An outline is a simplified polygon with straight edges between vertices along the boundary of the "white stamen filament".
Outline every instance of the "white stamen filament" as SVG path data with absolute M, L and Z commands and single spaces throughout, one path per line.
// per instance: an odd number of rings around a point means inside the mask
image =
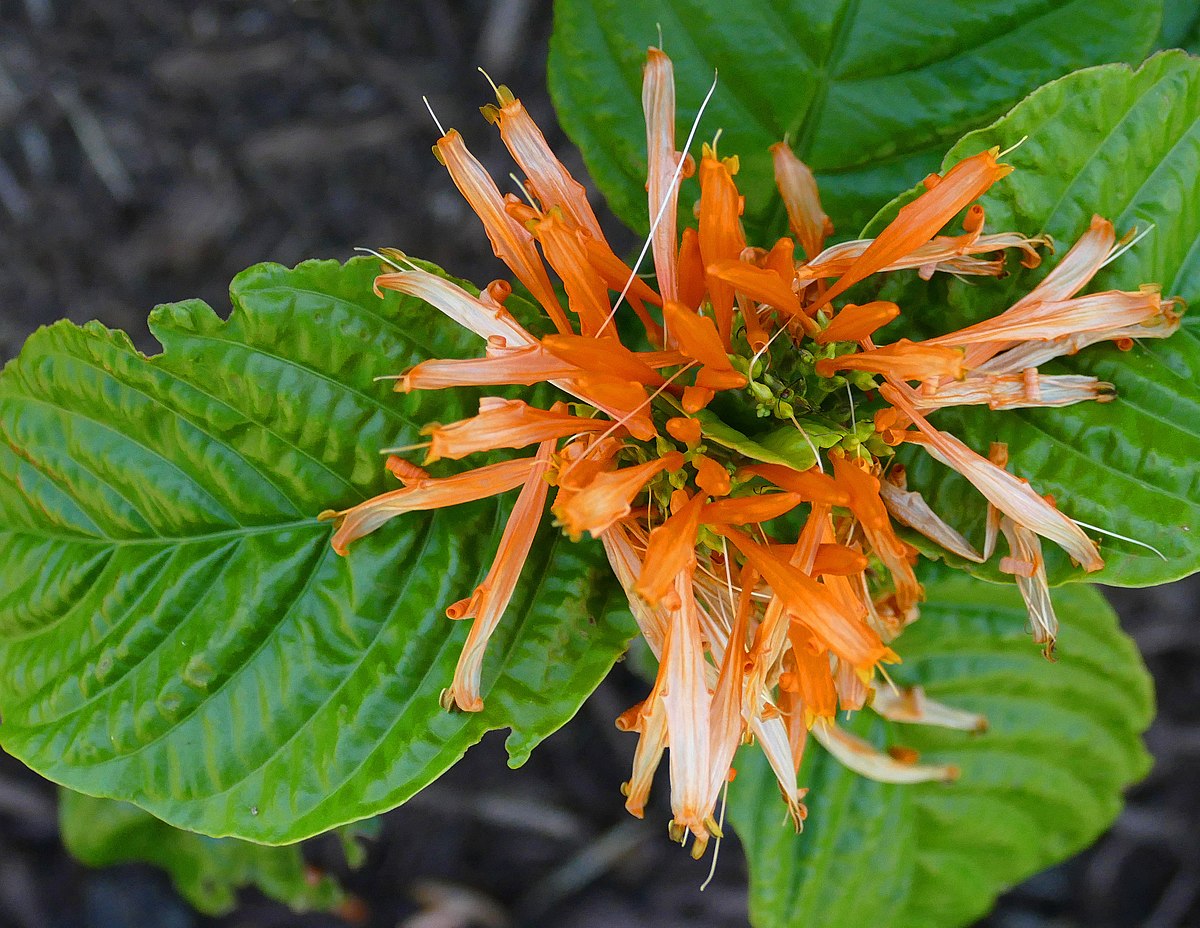
M 1098 270 L 1106 266 L 1119 258 L 1135 246 L 1155 229 L 1155 224 L 1151 223 L 1147 228 L 1141 231 L 1129 241 L 1117 247 L 1099 266 Z
M 441 135 L 444 136 L 447 134 L 439 119 L 434 112 L 427 96 L 422 95 L 422 99 L 433 120 Z
M 669 193 L 675 189 L 702 116 L 717 86 L 717 75 L 714 71 L 714 79 L 698 111 L 681 152 L 678 153 L 677 165 L 668 188 L 668 196 L 664 198 L 652 223 L 646 240 L 632 268 L 630 276 L 605 321 L 596 333 L 597 337 L 602 334 L 614 317 L 617 310 L 623 301 L 637 276 L 638 271 L 651 246 L 655 232 L 671 199 Z
M 1072 520 L 1081 527 L 1086 528 L 1104 535 L 1136 545 L 1149 550 L 1158 555 L 1163 561 L 1169 561 L 1168 557 L 1155 547 L 1149 544 L 1124 535 L 1109 531 L 1094 525 L 1089 524 L 1077 519 Z

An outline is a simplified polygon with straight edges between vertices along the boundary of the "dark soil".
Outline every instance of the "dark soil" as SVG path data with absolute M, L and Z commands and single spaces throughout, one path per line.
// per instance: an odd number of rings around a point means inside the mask
M 472 147 L 502 177 L 509 169 L 498 142 L 469 103 L 487 101 L 477 64 L 516 88 L 554 144 L 569 154 L 543 88 L 550 15 L 546 0 L 352 2 L 348 0 L 172 3 L 159 0 L 0 0 L 0 260 L 5 288 L 0 317 L 0 358 L 11 357 L 32 329 L 63 315 L 125 328 L 149 351 L 144 315 L 156 303 L 197 296 L 224 308 L 227 282 L 243 267 L 265 259 L 291 264 L 312 256 L 346 258 L 354 245 L 395 245 L 479 281 L 500 273 L 478 227 L 428 150 L 436 135 L 420 96 L 427 93 L 442 122 L 463 128 Z M 698 893 L 706 871 L 667 842 L 661 806 L 641 824 L 624 815 L 616 788 L 627 775 L 634 740 L 613 730 L 613 717 L 643 694 L 644 686 L 619 668 L 570 725 L 547 741 L 521 771 L 507 770 L 500 736 L 489 737 L 449 774 L 385 820 L 365 867 L 347 878 L 376 928 L 467 928 L 468 924 L 606 928 L 745 927 L 745 864 L 734 841 L 726 841 L 714 884 Z M 1094 849 L 1011 892 L 983 924 L 992 928 L 1179 928 L 1200 925 L 1200 638 L 1194 607 L 1200 584 L 1192 581 L 1146 591 L 1114 591 L 1112 597 L 1155 672 L 1162 712 L 1148 738 L 1158 763 L 1114 828 Z M 163 875 L 142 866 L 92 872 L 70 861 L 57 841 L 53 788 L 13 761 L 0 757 L 0 926 L 114 928 L 121 926 L 330 926 L 344 923 L 327 916 L 298 917 L 250 892 L 234 916 L 203 920 L 177 899 Z

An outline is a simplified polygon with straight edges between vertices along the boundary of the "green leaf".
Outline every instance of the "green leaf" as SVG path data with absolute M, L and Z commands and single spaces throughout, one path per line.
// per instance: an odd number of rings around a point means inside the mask
M 786 136 L 818 175 L 825 206 L 843 236 L 852 232 L 896 192 L 934 170 L 944 149 L 965 131 L 988 123 L 1042 83 L 1081 67 L 1112 61 L 1140 62 L 1159 32 L 1161 1 L 1131 3 L 1123 0 L 904 0 L 897 2 L 810 0 L 804 2 L 677 0 L 631 3 L 620 0 L 557 0 L 548 75 L 560 122 L 582 152 L 590 173 L 616 214 L 643 234 L 649 226 L 645 189 L 645 132 L 640 101 L 641 70 L 647 45 L 657 42 L 658 24 L 675 65 L 681 144 L 716 71 L 720 80 L 697 137 L 706 140 L 722 129 L 720 151 L 742 158 L 738 183 L 746 198 L 748 224 L 763 244 L 787 229 L 782 205 L 775 191 L 768 147 Z M 693 180 L 680 201 L 686 212 L 695 198 Z
M 1101 272 L 1089 290 L 1134 289 L 1145 283 L 1162 283 L 1164 295 L 1179 295 L 1194 305 L 1200 298 L 1200 189 L 1194 181 L 1200 169 L 1200 60 L 1173 51 L 1153 57 L 1137 72 L 1118 64 L 1079 72 L 1039 90 L 993 126 L 967 136 L 947 154 L 944 166 L 994 145 L 1006 146 L 1029 136 L 1007 159 L 1017 169 L 984 197 L 989 229 L 1050 233 L 1059 244 L 1059 255 L 1086 230 L 1093 213 L 1113 219 L 1118 232 L 1155 225 L 1149 236 Z M 1168 559 L 1124 540 L 1104 539 L 1105 570 L 1093 577 L 1115 585 L 1150 585 L 1182 577 L 1200 569 L 1200 494 L 1194 477 L 1200 446 L 1200 321 L 1194 310 L 1171 339 L 1141 341 L 1128 353 L 1105 344 L 1043 367 L 1046 372 L 1091 374 L 1116 385 L 1118 399 L 1108 404 L 1085 403 L 1066 408 L 993 412 L 975 407 L 939 412 L 933 421 L 985 454 L 991 440 L 1009 443 L 1012 468 L 1042 493 L 1051 493 L 1065 513 L 1083 521 L 1158 547 Z M 1002 282 L 937 281 L 925 286 L 909 277 L 898 299 L 915 336 L 942 333 L 999 313 L 1039 281 L 1056 262 L 1053 258 L 1034 271 L 1019 269 Z M 965 480 L 918 452 L 907 452 L 911 485 L 925 493 L 936 510 L 977 538 L 982 534 L 983 501 Z M 1079 578 L 1060 551 L 1047 544 L 1048 568 L 1056 581 Z M 875 229 L 895 207 L 894 203 L 870 224 Z
M 213 836 L 286 844 L 396 806 L 439 775 L 488 730 L 507 727 L 513 765 L 569 718 L 608 670 L 634 629 L 621 596 L 611 600 L 607 566 L 596 544 L 571 544 L 545 523 L 512 603 L 489 649 L 484 676 L 485 712 L 450 714 L 439 708 L 438 693 L 449 683 L 467 628 L 444 618 L 444 606 L 468 594 L 490 564 L 512 497 L 395 519 L 340 558 L 330 550 L 331 524 L 314 519 L 321 509 L 346 507 L 392 486 L 378 449 L 417 441 L 420 424 L 470 414 L 472 396 L 448 391 L 402 397 L 373 377 L 397 373 L 422 358 L 478 352 L 476 340 L 415 299 L 371 294 L 377 263 L 362 260 L 254 267 L 235 278 L 228 322 L 196 300 L 157 308 L 149 325 L 166 350 L 153 358 L 141 356 L 123 333 L 62 322 L 35 334 L 0 377 L 0 544 L 5 583 L 0 598 L 0 697 L 3 747 L 49 778 L 83 793 L 132 801 L 171 824 Z
M 1192 0 L 1165 0 L 1163 14 L 1162 28 L 1156 44 L 1158 48 L 1182 48 L 1193 53 L 1200 51 L 1200 7 Z
M 60 790 L 59 820 L 63 842 L 74 857 L 91 867 L 105 867 L 128 863 L 146 863 L 165 869 L 179 893 L 201 913 L 218 916 L 234 910 L 237 890 L 250 885 L 299 912 L 335 910 L 346 897 L 334 878 L 308 870 L 299 846 L 270 847 L 230 838 L 212 838 L 174 828 L 129 803 L 85 796 L 70 790 Z
M 1057 663 L 1048 663 L 1026 635 L 1024 607 L 1013 588 L 959 577 L 929 583 L 920 619 L 896 644 L 904 660 L 892 673 L 899 685 L 922 685 L 931 699 L 988 716 L 990 729 L 979 735 L 887 722 L 862 712 L 854 727 L 879 746 L 903 744 L 919 751 L 924 762 L 957 764 L 963 773 L 957 782 L 900 786 L 875 783 L 847 771 L 811 741 L 799 779 L 808 787 L 809 819 L 801 836 L 785 825 L 772 775 L 755 751 L 744 752 L 731 793 L 729 814 L 747 852 L 751 874 L 751 919 L 756 928 L 799 928 L 820 925 L 870 925 L 876 928 L 953 928 L 979 918 L 1005 888 L 1089 845 L 1119 813 L 1122 790 L 1147 772 L 1150 762 L 1139 737 L 1154 712 L 1151 682 L 1132 642 L 1119 630 L 1114 613 L 1094 589 L 1080 584 L 1055 590 L 1054 597 L 1063 626 Z

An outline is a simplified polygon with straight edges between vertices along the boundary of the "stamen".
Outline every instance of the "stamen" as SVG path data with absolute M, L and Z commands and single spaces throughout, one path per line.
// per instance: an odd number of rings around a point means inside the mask
M 897 685 L 888 673 L 882 664 L 876 664 L 876 669 L 897 697 L 901 697 L 901 692 Z
M 481 67 L 477 67 L 478 72 L 483 75 L 491 87 L 498 99 L 501 95 L 498 87 L 496 84 L 487 72 Z
M 407 453 L 412 451 L 425 449 L 431 447 L 432 441 L 420 443 L 405 446 L 400 446 L 380 449 L 379 453 L 384 455 L 391 454 L 398 454 Z
M 664 51 L 664 47 L 663 32 L 661 22 L 656 22 L 656 26 L 658 37 L 658 47 L 660 51 Z
M 517 186 L 521 193 L 532 208 L 536 211 L 541 212 L 540 208 L 533 198 L 527 187 L 518 177 L 515 173 L 510 172 L 508 176 Z
M 793 412 L 790 418 L 792 422 L 800 433 L 814 454 L 816 461 L 816 465 L 821 473 L 825 473 L 818 448 L 815 445 L 808 434 L 799 423 Z
M 1169 558 L 1158 549 L 1148 543 L 1142 542 L 1130 537 L 1106 530 L 1097 526 L 1089 524 L 1077 519 L 1072 519 L 1077 525 L 1097 532 L 1104 535 L 1128 542 L 1135 545 L 1145 548 L 1155 553 L 1164 561 L 1169 561 Z
M 715 875 L 720 848 L 723 835 L 717 835 L 714 845 L 714 851 L 708 876 L 699 888 L 702 893 L 711 882 Z M 729 785 L 729 781 L 727 778 L 723 787 L 721 805 L 718 820 L 718 827 L 723 832 Z
M 434 112 L 427 96 L 422 95 L 422 99 L 434 122 L 443 137 L 447 134 L 439 119 Z
M 631 270 L 630 276 L 607 317 L 596 333 L 597 338 L 603 334 L 624 299 L 637 276 L 638 271 L 651 246 L 654 234 L 662 219 L 670 199 L 669 194 L 662 202 L 652 223 L 646 240 Z M 717 72 L 714 70 L 714 79 L 697 113 L 682 150 L 678 154 L 678 162 L 667 191 L 673 190 L 677 184 L 701 118 L 717 86 Z
M 761 349 L 752 356 L 750 367 L 753 368 L 754 364 L 766 353 L 775 339 L 788 330 L 788 324 L 782 325 Z
M 1000 152 L 996 157 L 997 160 L 1001 159 L 1024 144 L 1030 137 L 1026 135 L 1021 137 L 1018 141 L 1006 149 Z
M 850 411 L 852 422 L 852 431 L 856 433 L 857 427 L 853 395 L 849 381 L 845 381 L 845 385 L 850 405 Z
M 1127 242 L 1121 245 L 1116 249 L 1100 264 L 1098 269 L 1106 266 L 1116 260 L 1136 245 L 1152 231 L 1156 228 L 1152 222 L 1149 226 Z
M 727 545 L 727 541 L 722 535 L 722 545 L 727 587 L 729 592 L 731 608 L 736 612 L 738 607 L 731 576 L 729 553 Z M 711 879 L 711 873 L 709 878 Z
M 404 271 L 410 269 L 420 269 L 414 264 L 410 262 L 411 268 L 406 268 L 387 256 L 373 249 L 361 246 L 354 246 L 353 251 L 369 254 L 375 257 L 399 271 Z

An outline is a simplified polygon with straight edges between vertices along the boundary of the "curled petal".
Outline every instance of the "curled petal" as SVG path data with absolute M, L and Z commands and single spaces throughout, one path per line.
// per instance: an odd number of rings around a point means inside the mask
M 533 236 L 505 210 L 504 199 L 487 171 L 470 153 L 458 132 L 452 129 L 437 142 L 437 150 L 454 183 L 482 222 L 496 256 L 506 264 L 544 308 L 560 332 L 570 332 L 570 327 L 534 244 Z
M 903 468 L 896 466 L 888 478 L 880 482 L 880 495 L 891 517 L 900 524 L 915 530 L 949 551 L 977 563 L 982 563 L 984 559 L 961 534 L 939 517 L 919 493 L 907 490 L 903 480 Z
M 982 732 L 988 729 L 988 721 L 983 715 L 954 708 L 929 698 L 920 686 L 902 688 L 882 687 L 875 692 L 870 705 L 879 715 L 891 721 L 909 724 L 918 724 L 971 732 Z
M 1019 568 L 1009 566 L 1004 558 L 1001 563 L 1001 570 L 1007 568 L 1015 574 L 1015 580 L 1027 608 L 1034 641 L 1043 645 L 1046 657 L 1052 660 L 1058 629 L 1058 622 L 1052 603 L 1040 542 L 1036 534 L 1005 516 L 1000 519 L 999 526 L 1009 544 L 1011 560 L 1023 566 Z
M 915 763 L 906 763 L 880 751 L 867 741 L 842 729 L 828 719 L 820 719 L 813 726 L 812 733 L 821 744 L 846 767 L 861 775 L 881 782 L 905 784 L 936 781 L 954 781 L 960 776 L 960 770 L 952 765 L 923 765 Z
M 785 141 L 771 146 L 776 183 L 786 208 L 791 229 L 799 240 L 807 256 L 811 260 L 821 251 L 824 241 L 834 230 L 833 224 L 822 208 L 817 184 L 812 172 L 792 151 Z
M 930 391 L 918 390 L 914 400 L 915 405 L 923 411 L 963 405 L 986 405 L 992 410 L 1043 407 L 1061 407 L 1087 401 L 1108 402 L 1115 398 L 1116 392 L 1112 384 L 1085 375 L 1041 375 L 1032 367 L 1018 373 L 1008 374 L 970 374 L 961 381 L 945 383 Z
M 678 170 L 680 156 L 675 147 L 675 93 L 672 65 L 669 58 L 659 50 L 651 48 L 648 52 L 643 77 L 642 100 L 647 132 L 649 218 L 654 225 L 652 244 L 658 286 L 664 300 L 677 300 L 679 296 L 677 269 L 677 205 L 680 174 Z
M 525 482 L 537 459 L 531 457 L 489 465 L 446 478 L 434 478 L 418 481 L 406 487 L 385 493 L 349 509 L 338 512 L 328 511 L 321 513 L 319 519 L 335 518 L 341 521 L 331 541 L 337 554 L 345 555 L 350 543 L 374 531 L 391 518 L 407 512 L 442 508 L 482 499 L 509 491 Z
M 883 385 L 880 391 L 884 398 L 910 417 L 920 431 L 908 439 L 919 443 L 935 457 L 959 472 L 1002 512 L 1014 521 L 1051 540 L 1062 547 L 1089 572 L 1099 570 L 1104 564 L 1095 545 L 1074 522 L 1020 480 L 973 451 L 956 438 L 932 427 L 897 385 Z
M 393 290 L 416 297 L 432 305 L 458 324 L 486 340 L 496 336 L 512 347 L 532 345 L 535 340 L 504 308 L 485 303 L 448 280 L 424 270 L 414 269 L 378 276 L 375 281 L 376 290 Z
M 542 443 L 504 530 L 495 559 L 485 579 L 476 589 L 457 618 L 475 617 L 456 668 L 449 696 L 462 710 L 474 712 L 484 709 L 480 693 L 480 682 L 483 660 L 487 644 L 509 603 L 540 524 L 548 489 L 545 474 L 555 442 L 547 441 Z

